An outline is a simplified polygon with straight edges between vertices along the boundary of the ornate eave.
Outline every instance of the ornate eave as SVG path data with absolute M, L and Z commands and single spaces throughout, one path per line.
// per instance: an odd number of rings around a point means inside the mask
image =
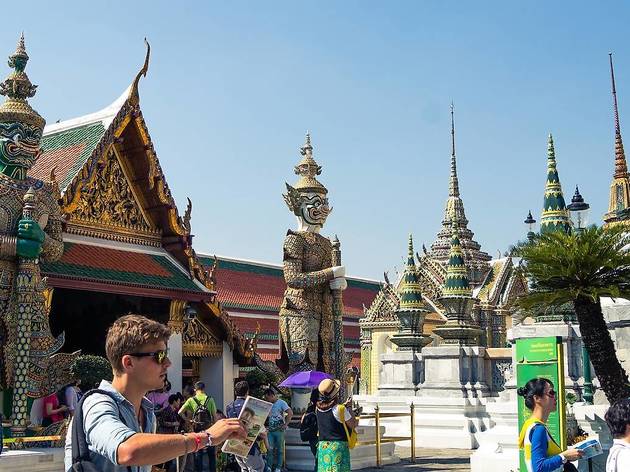
M 208 327 L 196 317 L 185 321 L 182 336 L 182 352 L 183 356 L 188 357 L 204 358 L 213 357 L 221 357 L 223 353 L 223 343 L 208 328 Z

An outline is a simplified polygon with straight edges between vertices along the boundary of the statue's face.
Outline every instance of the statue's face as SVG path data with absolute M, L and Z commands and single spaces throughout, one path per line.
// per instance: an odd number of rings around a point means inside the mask
M 42 130 L 38 127 L 25 124 L 12 122 L 14 123 L 0 123 L 0 162 L 6 166 L 12 166 L 30 169 L 41 153 L 40 145 L 42 137 Z
M 323 227 L 325 220 L 332 210 L 329 208 L 328 199 L 324 194 L 309 192 L 301 195 L 300 216 L 307 224 L 317 226 Z

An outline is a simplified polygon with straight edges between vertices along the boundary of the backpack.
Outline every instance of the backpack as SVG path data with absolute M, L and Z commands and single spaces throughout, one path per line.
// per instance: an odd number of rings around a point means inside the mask
M 318 439 L 318 426 L 316 414 L 314 411 L 305 414 L 300 424 L 300 436 L 301 440 L 306 442 Z
M 212 417 L 207 406 L 210 399 L 208 395 L 203 405 L 198 401 L 196 397 L 192 396 L 193 399 L 197 405 L 192 417 L 193 429 L 194 432 L 200 432 L 205 430 L 209 428 L 212 424 Z
M 85 393 L 78 405 L 72 422 L 72 467 L 69 472 L 99 472 L 95 465 L 91 461 L 84 428 L 83 415 L 83 404 L 86 398 L 95 393 L 106 395 L 113 399 L 117 405 L 116 399 L 112 393 L 101 389 L 94 389 Z M 119 418 L 121 422 L 127 426 L 122 416 L 119 411 Z M 132 472 L 132 468 L 128 466 L 126 471 Z

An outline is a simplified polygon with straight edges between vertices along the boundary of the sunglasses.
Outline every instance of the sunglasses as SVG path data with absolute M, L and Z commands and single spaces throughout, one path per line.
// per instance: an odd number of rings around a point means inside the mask
M 164 363 L 168 357 L 169 349 L 161 350 L 152 352 L 140 353 L 131 353 L 127 355 L 135 357 L 152 357 L 156 363 L 160 365 Z

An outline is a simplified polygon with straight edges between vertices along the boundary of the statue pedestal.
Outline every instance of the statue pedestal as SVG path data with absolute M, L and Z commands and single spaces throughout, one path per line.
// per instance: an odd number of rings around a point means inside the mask
M 425 380 L 418 388 L 418 397 L 425 397 L 482 398 L 491 394 L 487 382 L 488 373 L 486 372 L 485 347 L 473 346 L 443 345 L 436 347 L 427 347 L 422 350 Z
M 314 467 L 314 458 L 308 444 L 301 441 L 298 429 L 289 428 L 286 432 L 285 436 L 286 446 L 286 467 L 292 471 L 313 471 Z M 356 470 L 368 468 L 376 466 L 376 445 L 357 445 L 351 452 L 351 469 Z M 394 443 L 381 444 L 381 450 L 382 464 L 387 465 L 399 463 L 400 459 L 394 452 L 395 447 Z M 374 426 L 366 425 L 358 425 L 357 430 L 359 441 L 374 441 L 376 430 Z M 385 427 L 381 425 L 381 435 L 385 434 Z
M 64 470 L 64 452 L 63 448 L 34 448 L 23 450 L 3 450 L 0 459 L 0 472 L 14 472 L 18 470 L 33 472 L 58 472 Z
M 422 354 L 409 350 L 411 351 L 399 351 L 380 355 L 381 369 L 379 385 L 379 395 L 388 396 L 414 396 L 418 385 L 421 381 L 423 372 Z

